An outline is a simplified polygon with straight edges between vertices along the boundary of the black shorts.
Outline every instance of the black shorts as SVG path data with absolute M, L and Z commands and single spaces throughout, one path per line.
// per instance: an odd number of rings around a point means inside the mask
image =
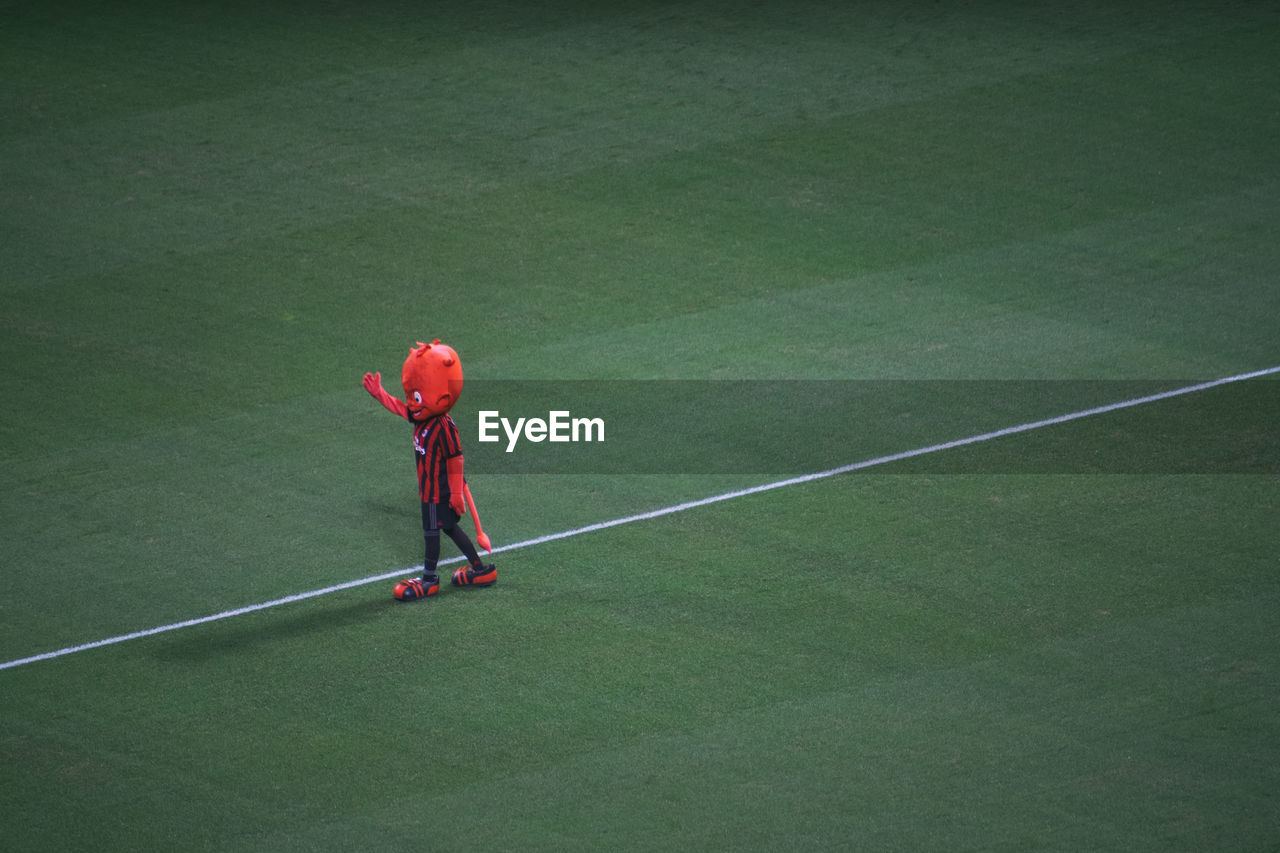
M 422 509 L 423 529 L 425 533 L 441 530 L 451 530 L 461 521 L 460 516 L 446 503 L 427 503 L 423 502 Z

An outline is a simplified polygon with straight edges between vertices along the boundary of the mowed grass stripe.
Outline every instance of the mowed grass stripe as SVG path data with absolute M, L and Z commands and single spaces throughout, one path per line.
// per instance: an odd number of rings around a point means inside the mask
M 30 230 L 31 240 L 14 240 L 11 252 L 48 250 L 47 258 L 29 258 L 33 285 L 69 270 L 129 266 L 145 240 L 159 253 L 233 244 L 307 227 L 318 213 L 359 233 L 359 219 L 398 207 L 463 215 L 481 193 L 509 197 L 513 186 L 582 184 L 592 200 L 600 180 L 630 182 L 652 194 L 665 176 L 723 174 L 730 188 L 802 166 L 806 181 L 778 188 L 779 198 L 795 197 L 791 220 L 803 231 L 815 206 L 849 206 L 831 193 L 853 177 L 866 209 L 859 218 L 882 236 L 895 232 L 904 216 L 963 214 L 964 234 L 927 220 L 916 227 L 921 248 L 938 239 L 998 238 L 991 219 L 965 205 L 969 181 L 998 181 L 1008 201 L 1033 205 L 1039 216 L 998 216 L 1004 227 L 1045 227 L 1046 204 L 1069 186 L 1073 203 L 1052 212 L 1081 219 L 1093 194 L 1104 204 L 1126 188 L 1115 180 L 1134 172 L 1145 192 L 1177 193 L 1191 175 L 1217 167 L 1245 171 L 1258 152 L 1235 150 L 1268 133 L 1223 135 L 1218 130 L 1247 112 L 1252 122 L 1265 122 L 1266 112 L 1205 98 L 1203 88 L 1222 84 L 1222 74 L 1258 74 L 1245 63 L 1224 70 L 1214 50 L 1189 45 L 1179 60 L 1180 74 L 1197 61 L 1212 68 L 1213 78 L 1150 101 L 1171 49 L 1157 39 L 1142 50 L 1121 42 L 1085 59 L 1064 49 L 1065 68 L 1022 61 L 960 73 L 941 56 L 917 57 L 922 75 L 911 88 L 881 87 L 856 68 L 888 60 L 872 35 L 864 50 L 833 40 L 825 54 L 779 55 L 758 73 L 772 84 L 747 99 L 731 81 L 712 78 L 717 62 L 702 58 L 710 67 L 657 65 L 644 43 L 606 42 L 596 63 L 570 68 L 559 62 L 560 37 L 518 41 L 497 66 L 461 81 L 453 52 L 411 64 L 317 77 L 270 89 L 228 90 L 226 96 L 21 137 L 5 155 L 30 167 L 11 171 L 12 227 Z M 1135 105 L 1181 117 L 1185 127 L 1133 123 Z M 1083 98 L 1068 134 L 1056 109 L 1064 90 Z M 936 198 L 924 208 L 914 203 L 912 186 L 929 186 Z M 866 249 L 894 250 L 898 240 L 867 239 Z M 1090 193 L 1090 170 L 1096 170 L 1105 192 Z M 1217 33 L 1198 37 L 1211 47 L 1225 39 Z M 1215 156 L 1179 149 L 1192 141 Z M 547 78 L 529 81 L 529 62 Z M 810 198 L 818 177 L 828 188 Z M 1203 122 L 1216 111 L 1233 118 Z
M 494 548 L 494 554 L 518 550 L 638 522 L 650 520 L 725 501 L 798 485 L 921 456 L 976 444 L 1076 420 L 1195 393 L 1224 385 L 1280 373 L 1280 366 L 1267 368 L 1071 413 L 925 447 L 905 451 L 808 474 L 703 498 L 582 527 L 548 534 Z M 7 669 L 242 615 L 289 604 L 375 582 L 382 581 L 421 569 L 419 565 L 285 597 L 204 616 L 0 663 L 0 669 Z M 442 565 L 459 562 L 461 558 L 442 559 Z
M 526 555 L 532 571 L 512 586 L 458 596 L 430 613 L 353 593 L 311 602 L 271 618 L 229 621 L 118 650 L 10 672 L 12 690 L 31 699 L 27 717 L 62 721 L 50 731 L 19 718 L 9 745 L 39 768 L 36 785 L 71 764 L 59 794 L 84 820 L 54 832 L 146 837 L 185 825 L 224 840 L 264 832 L 254 849 L 411 848 L 425 836 L 445 849 L 495 837 L 518 849 L 598 849 L 608 803 L 637 841 L 714 834 L 729 838 L 839 833 L 858 826 L 876 835 L 1019 833 L 1044 839 L 1096 828 L 1098 849 L 1170 849 L 1158 839 L 1219 831 L 1178 817 L 1184 810 L 1235 813 L 1269 797 L 1275 739 L 1248 739 L 1276 727 L 1259 698 L 1273 695 L 1273 579 L 1264 542 L 1240 542 L 1240 519 L 1266 530 L 1272 485 L 1263 477 L 878 477 L 838 479 L 619 531 L 600 540 L 574 539 Z M 1248 819 L 1229 831 L 1241 838 L 1269 832 L 1266 822 Z M 153 818 L 134 828 L 106 817 L 141 810 Z M 655 819 L 648 804 L 673 796 L 669 821 Z M 202 804 L 229 803 L 194 816 L 184 804 L 194 792 Z M 1143 830 L 1149 845 L 1108 842 Z M 804 801 L 840 807 L 789 812 Z M 78 737 L 81 718 L 94 727 L 93 740 Z M 503 651 L 478 662 L 477 649 Z

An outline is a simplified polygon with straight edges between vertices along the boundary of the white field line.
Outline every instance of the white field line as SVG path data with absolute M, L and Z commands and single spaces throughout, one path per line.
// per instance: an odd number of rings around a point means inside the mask
M 838 467 L 690 501 L 637 514 L 533 538 L 493 548 L 493 553 L 513 551 L 623 525 L 648 520 L 720 502 L 781 488 L 802 484 L 897 461 L 983 442 L 1075 420 L 1198 392 L 1227 384 L 1280 373 L 1280 365 L 1100 406 L 959 439 L 853 463 Z M 242 615 L 309 599 L 375 582 L 384 581 L 420 570 L 418 565 L 217 613 L 0 663 L 1 670 L 73 654 L 92 649 Z M 461 556 L 439 561 L 441 565 L 462 562 Z

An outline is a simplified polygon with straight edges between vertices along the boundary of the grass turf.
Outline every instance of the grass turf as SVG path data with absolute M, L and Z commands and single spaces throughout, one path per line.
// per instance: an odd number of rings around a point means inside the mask
M 8 660 L 411 565 L 420 557 L 406 435 L 357 386 L 365 369 L 393 376 L 411 342 L 440 335 L 461 351 L 470 379 L 1192 380 L 1275 365 L 1278 298 L 1276 13 L 1250 4 L 1081 4 L 1044 11 L 995 2 L 955 11 L 928 4 L 436 4 L 425 8 L 387 3 L 193 5 L 7 4 L 0 39 L 0 227 L 4 559 L 0 659 Z M 502 556 L 500 586 L 396 607 L 382 585 L 0 672 L 0 846 L 18 849 L 699 848 L 1259 848 L 1277 841 L 1273 382 L 1069 425 L 895 468 L 790 488 Z M 470 473 L 490 535 L 504 543 L 761 482 L 756 470 L 629 475 L 504 473 L 497 463 Z M 997 413 L 908 380 L 895 415 L 852 425 L 822 468 L 1058 413 L 1012 395 Z

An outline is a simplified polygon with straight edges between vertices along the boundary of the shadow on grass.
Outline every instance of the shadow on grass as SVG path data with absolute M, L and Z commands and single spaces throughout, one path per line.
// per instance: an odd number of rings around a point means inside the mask
M 192 663 L 203 662 L 224 655 L 234 655 L 265 645 L 283 643 L 353 625 L 368 623 L 414 605 L 394 601 L 389 593 L 375 594 L 371 587 L 359 600 L 342 603 L 333 602 L 318 609 L 314 606 L 294 613 L 287 612 L 290 605 L 235 617 L 208 625 L 201 625 L 169 634 L 152 650 L 155 656 L 164 660 Z
M 371 583 L 357 588 L 359 599 L 346 601 L 324 598 L 295 603 L 169 632 L 155 639 L 150 653 L 161 660 L 188 663 L 206 662 L 222 656 L 233 656 L 271 645 L 287 645 L 299 639 L 318 637 L 352 626 L 371 626 L 380 619 L 421 618 L 431 616 L 432 611 L 449 607 L 451 600 L 485 598 L 494 595 L 497 587 L 481 589 L 453 588 L 448 585 L 448 575 L 454 566 L 445 564 L 441 567 L 442 587 L 439 595 L 425 602 L 398 602 L 391 595 L 392 582 Z M 520 586 L 519 579 L 503 583 L 502 588 L 509 589 Z M 357 594 L 348 589 L 347 595 Z

